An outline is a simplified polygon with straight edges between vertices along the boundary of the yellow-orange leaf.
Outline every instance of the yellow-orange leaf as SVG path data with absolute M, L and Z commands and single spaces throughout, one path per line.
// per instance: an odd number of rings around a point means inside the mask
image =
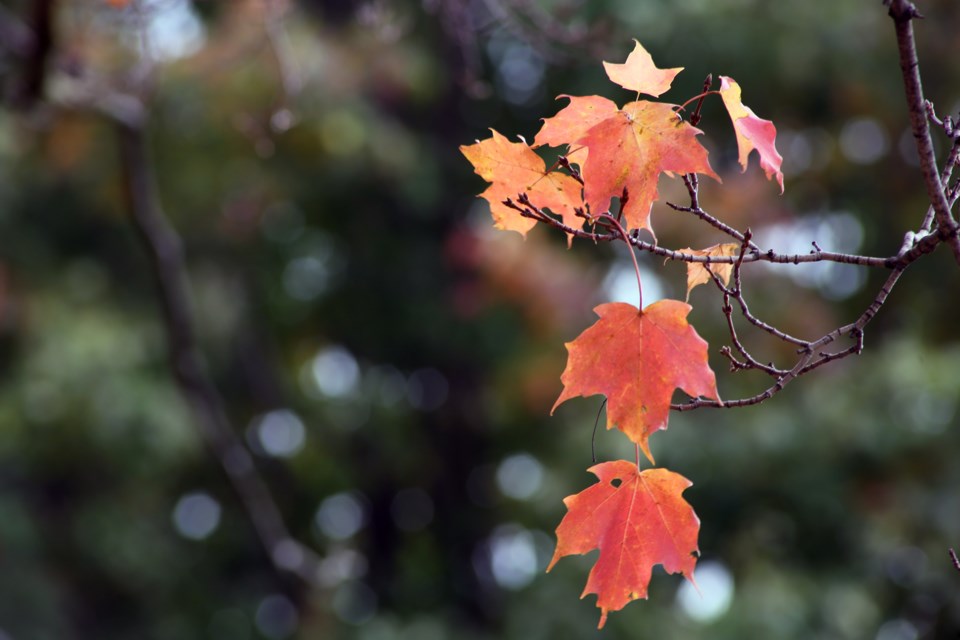
M 571 397 L 604 394 L 607 399 L 607 429 L 617 427 L 642 448 L 647 457 L 653 461 L 648 442 L 650 434 L 667 427 L 671 401 L 675 388 L 681 388 L 692 397 L 702 396 L 718 399 L 715 376 L 708 363 L 707 344 L 686 320 L 691 308 L 688 304 L 673 300 L 659 300 L 641 311 L 632 305 L 623 303 L 607 303 L 594 308 L 600 319 L 567 345 L 569 359 L 561 377 L 564 387 L 551 412 Z
M 576 143 L 586 147 L 589 155 L 589 165 L 583 173 L 584 185 L 584 198 L 590 205 L 592 213 L 599 214 L 609 210 L 612 198 L 621 196 L 624 188 L 628 189 L 629 200 L 624 212 L 628 229 L 645 228 L 653 232 L 649 221 L 652 204 L 658 198 L 657 183 L 661 174 L 702 173 L 721 181 L 709 164 L 707 151 L 695 138 L 703 132 L 679 118 L 670 104 L 643 101 L 630 103 L 589 129 Z
M 738 144 L 739 160 L 744 172 L 747 168 L 749 155 L 754 149 L 758 152 L 761 165 L 768 179 L 776 176 L 782 194 L 784 189 L 783 174 L 781 170 L 782 158 L 775 146 L 776 129 L 771 121 L 759 118 L 750 108 L 742 104 L 741 97 L 741 89 L 737 82 L 730 77 L 722 76 L 720 94 L 733 123 Z
M 709 283 L 712 279 L 710 273 L 714 272 L 727 286 L 733 267 L 733 263 L 717 263 L 711 264 L 687 262 L 687 301 L 693 288 L 701 284 Z M 730 257 L 739 255 L 740 246 L 734 242 L 726 244 L 719 244 L 700 250 L 696 250 L 689 248 L 679 249 L 678 252 L 697 256 Z
M 646 598 L 653 565 L 661 564 L 668 573 L 680 573 L 692 582 L 698 548 L 699 518 L 680 494 L 693 483 L 680 475 L 660 467 L 639 472 L 635 464 L 620 460 L 598 464 L 588 470 L 600 479 L 596 484 L 563 500 L 568 510 L 557 530 L 557 548 L 547 571 L 563 556 L 586 553 L 599 548 L 599 556 L 589 575 L 582 597 L 592 593 L 597 594 L 597 606 L 601 609 L 600 628 L 604 626 L 608 612 L 618 610 L 635 599 Z
M 489 201 L 496 228 L 516 231 L 524 235 L 536 224 L 535 220 L 521 216 L 519 212 L 502 204 L 507 198 L 516 201 L 519 193 L 526 193 L 534 205 L 551 211 L 562 216 L 567 225 L 578 228 L 582 219 L 576 217 L 574 209 L 582 206 L 580 183 L 570 176 L 556 171 L 546 172 L 544 162 L 525 142 L 512 142 L 491 128 L 492 137 L 474 144 L 461 146 L 460 150 L 473 165 L 476 173 L 492 184 L 479 196 Z
M 658 97 L 669 89 L 675 77 L 683 68 L 660 69 L 655 66 L 651 56 L 638 41 L 634 39 L 635 45 L 634 49 L 623 64 L 604 62 L 603 65 L 610 80 L 626 89 L 649 95 L 654 97 Z

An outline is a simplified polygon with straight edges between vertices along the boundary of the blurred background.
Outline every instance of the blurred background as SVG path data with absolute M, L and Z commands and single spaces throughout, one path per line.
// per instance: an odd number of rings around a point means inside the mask
M 680 578 L 655 570 L 649 598 L 612 615 L 600 633 L 594 595 L 578 601 L 595 555 L 564 559 L 546 576 L 565 497 L 591 484 L 591 434 L 601 398 L 571 400 L 550 417 L 569 342 L 593 321 L 592 306 L 610 300 L 637 301 L 632 266 L 623 247 L 573 244 L 544 228 L 521 236 L 493 230 L 479 179 L 457 149 L 496 130 L 531 140 L 562 94 L 634 98 L 605 79 L 600 61 L 623 61 L 638 38 L 661 67 L 687 67 L 663 99 L 679 104 L 699 92 L 707 72 L 737 78 L 746 104 L 777 124 L 787 186 L 782 197 L 755 164 L 741 175 L 728 118 L 717 100 L 707 100 L 701 129 L 723 187 L 704 181 L 701 202 L 707 210 L 781 252 L 806 252 L 812 247 L 887 256 L 927 210 L 907 123 L 892 26 L 880 2 L 725 0 L 203 0 L 6 0 L 0 4 L 0 582 L 0 636 L 3 640 L 336 638 L 369 640 L 467 638 L 767 638 L 908 640 L 957 637 L 960 627 L 960 577 L 946 551 L 960 545 L 960 347 L 956 336 L 960 272 L 945 249 L 912 266 L 866 334 L 865 354 L 821 369 L 759 407 L 679 413 L 650 443 L 659 462 L 695 482 L 685 495 L 702 519 L 697 593 Z M 271 496 L 265 503 L 303 547 L 266 550 L 250 506 L 224 471 L 225 458 L 181 393 L 167 359 L 167 324 L 152 264 L 127 202 L 131 166 L 116 117 L 145 120 L 146 160 L 166 216 L 182 242 L 197 348 L 233 433 Z M 887 274 L 823 264 L 745 270 L 746 291 L 754 313 L 790 333 L 810 339 L 859 316 Z M 916 29 L 925 89 L 941 117 L 960 111 L 960 4 L 929 0 Z M 760 374 L 730 374 L 718 349 L 728 342 L 715 288 L 695 289 L 691 321 L 708 342 L 723 398 L 753 395 L 768 383 Z M 662 246 L 703 248 L 725 238 L 658 202 L 652 219 Z M 643 257 L 645 300 L 685 296 L 685 267 Z M 746 329 L 740 334 L 759 359 L 791 364 L 791 351 Z M 597 459 L 633 458 L 632 446 L 621 433 L 596 435 Z M 682 202 L 683 190 L 664 179 L 664 197 Z

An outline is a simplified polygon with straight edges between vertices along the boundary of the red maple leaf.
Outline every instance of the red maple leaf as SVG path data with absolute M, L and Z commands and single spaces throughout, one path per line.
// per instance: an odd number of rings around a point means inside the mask
M 708 365 L 708 345 L 686 321 L 692 306 L 675 300 L 660 300 L 640 310 L 628 303 L 607 303 L 594 308 L 600 319 L 566 346 L 569 353 L 566 367 L 561 377 L 564 387 L 551 412 L 571 397 L 604 394 L 607 399 L 607 429 L 617 427 L 642 448 L 647 457 L 653 461 L 648 442 L 650 434 L 667 427 L 672 395 L 678 386 L 692 397 L 703 396 L 719 400 L 714 373 Z
M 598 597 L 597 606 L 602 610 L 598 628 L 604 627 L 608 612 L 618 610 L 634 600 L 646 597 L 653 566 L 660 563 L 668 573 L 681 573 L 692 582 L 698 548 L 699 520 L 692 507 L 680 496 L 692 483 L 681 475 L 662 468 L 650 469 L 640 472 L 635 464 L 620 460 L 598 464 L 588 470 L 600 479 L 597 483 L 577 494 L 563 499 L 568 510 L 556 531 L 557 546 L 548 572 L 562 556 L 587 553 L 598 548 L 600 554 L 589 575 L 582 597 L 594 592 Z
M 759 118 L 750 108 L 742 104 L 741 97 L 741 89 L 738 83 L 730 77 L 721 76 L 721 88 L 719 92 L 733 123 L 738 144 L 739 160 L 744 172 L 748 165 L 748 159 L 751 151 L 756 150 L 760 157 L 760 164 L 769 180 L 775 175 L 782 193 L 784 189 L 784 177 L 781 170 L 782 158 L 775 146 L 776 128 L 771 121 Z
M 577 97 L 559 96 L 570 98 L 570 103 L 553 117 L 545 119 L 534 145 L 568 146 L 568 160 L 580 164 L 584 184 L 584 198 L 594 215 L 607 212 L 613 198 L 622 196 L 625 188 L 630 196 L 624 212 L 628 229 L 646 228 L 653 233 L 649 220 L 652 203 L 658 199 L 657 184 L 660 174 L 701 173 L 720 180 L 710 166 L 707 152 L 695 138 L 701 131 L 680 119 L 674 105 L 645 101 L 630 102 L 619 110 L 613 102 L 598 96 Z M 635 49 L 623 64 L 604 63 L 609 79 L 625 88 L 657 97 L 666 91 L 682 68 L 658 69 L 645 49 L 636 40 Z
M 630 102 L 619 110 L 613 102 L 598 96 L 577 97 L 561 96 L 569 98 L 571 102 L 553 117 L 545 119 L 534 145 L 568 146 L 568 159 L 580 164 L 584 185 L 584 199 L 590 206 L 592 213 L 599 214 L 609 210 L 612 198 L 621 196 L 626 187 L 630 197 L 624 212 L 628 229 L 645 228 L 653 232 L 649 220 L 652 203 L 658 199 L 657 183 L 661 174 L 701 173 L 720 180 L 709 163 L 707 150 L 696 140 L 702 132 L 683 120 L 676 114 L 674 105 L 647 101 Z
M 649 220 L 652 203 L 658 199 L 657 183 L 662 173 L 672 174 L 701 173 L 721 181 L 709 164 L 707 151 L 695 138 L 703 132 L 679 118 L 671 104 L 643 101 L 638 101 L 627 104 L 608 118 L 591 127 L 584 136 L 575 141 L 575 145 L 582 145 L 587 149 L 588 159 L 583 172 L 584 186 L 584 198 L 594 213 L 606 212 L 610 207 L 612 198 L 621 196 L 625 188 L 629 191 L 629 200 L 624 212 L 628 229 L 645 228 L 652 232 Z

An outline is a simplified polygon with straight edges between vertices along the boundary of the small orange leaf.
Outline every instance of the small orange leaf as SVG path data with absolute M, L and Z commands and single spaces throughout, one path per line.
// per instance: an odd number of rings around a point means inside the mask
M 692 397 L 702 396 L 718 399 L 715 376 L 708 363 L 708 345 L 685 319 L 692 308 L 687 304 L 673 300 L 659 300 L 641 311 L 632 305 L 623 303 L 607 303 L 594 308 L 600 319 L 566 346 L 569 353 L 566 367 L 561 377 L 564 387 L 551 412 L 571 397 L 604 394 L 607 399 L 607 428 L 619 427 L 653 461 L 648 442 L 650 434 L 667 427 L 671 398 L 676 388 L 681 388 Z
M 526 193 L 534 205 L 549 209 L 554 213 L 562 216 L 567 225 L 578 228 L 583 220 L 575 215 L 575 208 L 582 206 L 580 184 L 572 177 L 560 172 L 546 172 L 544 161 L 524 142 L 511 142 L 492 128 L 492 137 L 474 144 L 461 146 L 460 150 L 473 165 L 476 173 L 492 184 L 479 196 L 489 201 L 496 228 L 516 231 L 524 235 L 536 224 L 535 220 L 521 216 L 519 212 L 504 205 L 502 201 L 509 199 L 516 200 L 519 193 Z
M 687 293 L 686 300 L 689 301 L 689 295 L 693 288 L 701 284 L 709 283 L 712 279 L 710 273 L 715 273 L 727 286 L 733 267 L 733 263 L 719 263 L 711 264 L 687 262 Z M 702 250 L 696 250 L 689 248 L 679 249 L 678 252 L 697 256 L 730 257 L 739 255 L 740 247 L 737 243 L 727 243 L 714 245 Z
M 742 104 L 741 97 L 741 89 L 738 83 L 730 77 L 722 76 L 720 94 L 734 125 L 739 151 L 739 162 L 745 172 L 747 168 L 749 155 L 754 148 L 760 156 L 760 164 L 769 180 L 775 175 L 782 194 L 784 190 L 784 177 L 781 170 L 782 158 L 775 146 L 776 128 L 771 121 L 759 118 L 750 108 Z
M 655 66 L 651 56 L 635 38 L 635 48 L 623 64 L 604 62 L 603 65 L 610 80 L 626 89 L 652 96 L 658 97 L 669 89 L 675 77 L 683 68 L 660 69 Z
M 604 627 L 608 612 L 621 609 L 631 601 L 646 597 L 653 566 L 660 563 L 668 573 L 680 573 L 692 582 L 698 548 L 699 518 L 680 494 L 693 483 L 680 475 L 660 467 L 639 472 L 635 464 L 619 460 L 595 465 L 589 469 L 600 481 L 583 491 L 563 499 L 568 510 L 556 531 L 558 543 L 548 570 L 563 556 L 586 553 L 599 548 L 599 557 L 591 570 L 581 598 L 591 593 L 598 594 L 597 606 L 602 610 L 598 628 Z

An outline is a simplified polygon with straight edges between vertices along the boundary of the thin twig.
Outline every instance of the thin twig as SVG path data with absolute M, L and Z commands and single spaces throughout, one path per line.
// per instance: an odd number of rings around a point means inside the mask
M 677 211 L 692 213 L 699 218 L 724 233 L 730 236 L 739 242 L 743 242 L 743 233 L 724 223 L 700 208 L 698 200 L 696 176 L 692 174 L 681 176 L 687 188 L 691 198 L 691 206 L 687 207 L 674 204 L 666 201 L 667 206 Z M 750 249 L 760 252 L 760 250 L 758 246 L 751 244 Z
M 577 168 L 570 163 L 566 155 L 560 155 L 557 160 L 557 164 L 567 170 L 573 178 L 583 186 L 584 182 L 580 172 Z
M 872 320 L 883 305 L 902 274 L 905 268 L 900 268 L 892 271 L 870 304 L 854 322 L 834 330 L 800 350 L 800 356 L 794 366 L 773 385 L 762 392 L 750 397 L 734 400 L 725 400 L 722 404 L 714 400 L 699 398 L 693 399 L 685 403 L 672 404 L 671 409 L 678 411 L 687 411 L 703 407 L 726 408 L 748 406 L 761 403 L 780 392 L 793 380 L 829 362 L 862 352 L 864 328 Z M 837 353 L 821 353 L 820 350 L 844 336 L 852 336 L 855 341 L 855 346 Z
M 743 298 L 740 276 L 742 265 L 742 258 L 750 242 L 751 234 L 749 228 L 744 237 L 739 254 L 740 260 L 734 265 L 733 274 L 734 286 L 730 288 L 726 287 L 715 273 L 709 271 L 715 283 L 723 291 L 723 304 L 722 311 L 725 317 L 733 345 L 745 360 L 745 362 L 740 362 L 733 357 L 728 347 L 725 355 L 729 358 L 736 369 L 758 369 L 778 379 L 788 372 L 769 365 L 765 365 L 761 363 L 749 353 L 740 340 L 733 322 L 732 313 L 731 297 L 735 297 L 740 302 L 746 318 L 746 304 Z M 790 341 L 790 336 L 783 334 L 783 339 Z
M 940 175 L 940 181 L 943 189 L 947 188 L 954 168 L 960 160 L 960 137 L 954 138 L 954 141 Z M 934 207 L 931 205 L 928 209 L 924 219 L 919 230 L 918 235 L 924 235 L 932 231 L 935 214 Z M 952 209 L 953 203 L 948 194 L 948 207 Z
M 692 126 L 696 127 L 699 123 L 701 119 L 701 110 L 705 99 L 713 83 L 713 78 L 712 74 L 708 74 L 706 77 L 703 85 L 702 94 L 697 104 L 693 113 L 690 117 L 689 121 Z
M 688 191 L 691 203 L 689 208 L 679 208 L 667 203 L 670 206 L 678 210 L 695 211 L 700 211 L 698 188 L 698 176 L 694 173 L 682 175 L 682 179 Z M 736 231 L 730 228 L 730 231 L 720 228 L 725 232 Z M 718 224 L 722 224 L 717 221 Z
M 742 314 L 746 320 L 758 328 L 783 341 L 797 345 L 805 348 L 809 347 L 809 342 L 792 336 L 759 319 L 751 313 L 743 293 L 741 276 L 746 248 L 751 242 L 752 233 L 749 228 L 745 232 L 740 251 L 734 264 L 732 277 L 733 281 L 733 294 L 741 309 Z

